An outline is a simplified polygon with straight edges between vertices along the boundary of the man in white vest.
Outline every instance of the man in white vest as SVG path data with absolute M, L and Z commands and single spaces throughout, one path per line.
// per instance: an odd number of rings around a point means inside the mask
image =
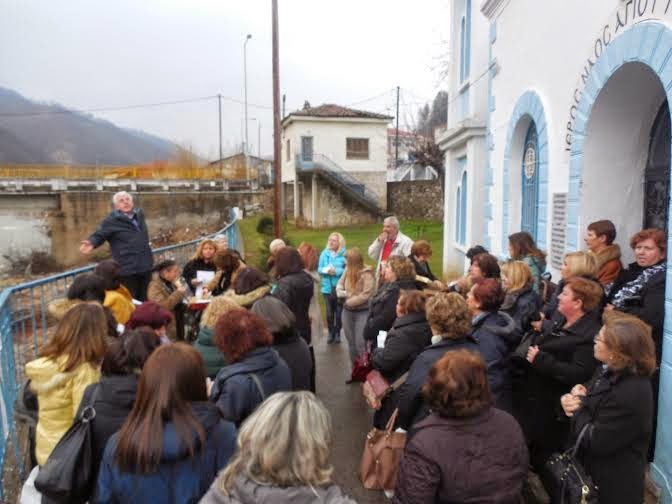
M 387 261 L 390 256 L 400 256 L 407 257 L 410 255 L 413 244 L 413 240 L 401 233 L 399 220 L 394 216 L 390 216 L 384 219 L 382 232 L 373 242 L 368 249 L 368 254 L 370 258 L 377 261 L 376 277 L 378 280 Z

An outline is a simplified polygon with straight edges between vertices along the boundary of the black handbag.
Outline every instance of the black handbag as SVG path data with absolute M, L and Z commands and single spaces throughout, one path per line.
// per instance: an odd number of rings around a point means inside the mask
M 562 504 L 599 504 L 598 489 L 577 459 L 576 455 L 585 434 L 591 424 L 586 424 L 581 430 L 574 446 L 563 453 L 555 453 L 550 456 L 545 465 L 547 481 L 552 483 L 551 493 L 552 502 Z
M 527 359 L 527 354 L 530 347 L 533 343 L 538 333 L 534 331 L 530 330 L 524 334 L 520 342 L 512 353 L 512 358 L 524 361 L 528 360 Z
M 93 406 L 98 396 L 100 385 L 96 385 L 89 401 L 76 418 L 72 425 L 59 441 L 49 456 L 46 462 L 40 469 L 34 483 L 36 489 L 52 502 L 63 503 L 81 504 L 89 500 L 93 492 L 95 483 L 94 464 L 93 435 L 92 422 L 96 415 L 95 410 Z

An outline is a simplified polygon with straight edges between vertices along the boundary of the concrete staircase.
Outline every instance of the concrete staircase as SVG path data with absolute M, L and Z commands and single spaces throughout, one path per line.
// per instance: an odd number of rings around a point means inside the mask
M 319 176 L 333 188 L 339 191 L 344 195 L 362 206 L 372 213 L 378 216 L 383 215 L 385 211 L 380 205 L 380 201 L 378 195 L 369 189 L 361 182 L 344 170 L 336 163 L 328 157 L 322 154 L 313 153 L 307 160 L 305 156 L 300 154 L 296 156 L 296 163 L 297 177 L 305 176 L 315 174 Z

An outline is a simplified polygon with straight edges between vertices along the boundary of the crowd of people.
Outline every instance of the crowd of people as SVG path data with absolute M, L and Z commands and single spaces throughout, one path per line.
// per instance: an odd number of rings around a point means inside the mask
M 578 455 L 599 490 L 599 502 L 642 503 L 646 465 L 653 452 L 663 319 L 666 237 L 660 229 L 644 229 L 629 240 L 636 261 L 624 269 L 613 223 L 605 220 L 588 225 L 585 250 L 567 253 L 557 286 L 548 280 L 545 255 L 527 232 L 509 236 L 509 260 L 502 261 L 477 244 L 465 254 L 471 264 L 466 275 L 447 284 L 433 275 L 428 263 L 432 253 L 430 243 L 405 236 L 396 217 L 388 217 L 367 252 L 375 266 L 367 266 L 362 250 L 346 247 L 346 237 L 331 232 L 322 251 L 305 242 L 295 248 L 274 240 L 266 272 L 251 266 L 225 242 L 203 239 L 185 266 L 168 259 L 155 265 L 147 261 L 147 226 L 128 193 L 114 196 L 114 210 L 81 246 L 82 253 L 110 241 L 113 259 L 99 263 L 93 273 L 77 276 L 65 298 L 49 305 L 58 325 L 36 359 L 25 366 L 38 406 L 34 445 L 36 465 L 23 487 L 21 502 L 53 502 L 53 496 L 41 495 L 34 482 L 59 441 L 87 407 L 93 407 L 94 475 L 89 502 L 193 502 L 218 503 L 285 502 L 354 503 L 334 483 L 329 459 L 332 436 L 331 416 L 315 393 L 316 362 L 313 347 L 324 331 L 329 345 L 339 345 L 343 333 L 353 368 L 364 353 L 370 356 L 370 366 L 394 385 L 373 407 L 373 427 L 383 429 L 390 423 L 409 434 L 391 498 L 400 503 L 453 502 L 518 503 L 536 476 L 555 494 L 544 467 L 551 454 L 573 445 L 582 432 Z M 327 311 L 325 325 L 318 304 L 320 296 Z M 346 385 L 357 379 L 347 373 Z

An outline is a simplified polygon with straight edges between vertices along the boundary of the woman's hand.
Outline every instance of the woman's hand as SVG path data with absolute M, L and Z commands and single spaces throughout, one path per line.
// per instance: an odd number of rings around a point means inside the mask
M 576 396 L 586 396 L 587 394 L 587 390 L 585 386 L 581 384 L 578 384 L 574 386 L 570 392 L 571 395 Z
M 206 377 L 206 386 L 207 396 L 210 397 L 212 389 L 214 382 L 208 377 Z
M 191 280 L 191 285 L 195 287 L 196 286 L 200 285 L 201 282 L 202 281 L 197 278 L 195 278 Z
M 529 363 L 533 363 L 540 350 L 538 346 L 534 345 L 529 347 L 526 358 Z
M 208 288 L 207 287 L 203 287 L 201 296 L 202 298 L 206 298 L 210 296 L 210 292 Z
M 561 398 L 561 405 L 567 417 L 572 417 L 577 410 L 581 407 L 582 401 L 582 396 L 578 396 L 571 394 L 564 394 Z

